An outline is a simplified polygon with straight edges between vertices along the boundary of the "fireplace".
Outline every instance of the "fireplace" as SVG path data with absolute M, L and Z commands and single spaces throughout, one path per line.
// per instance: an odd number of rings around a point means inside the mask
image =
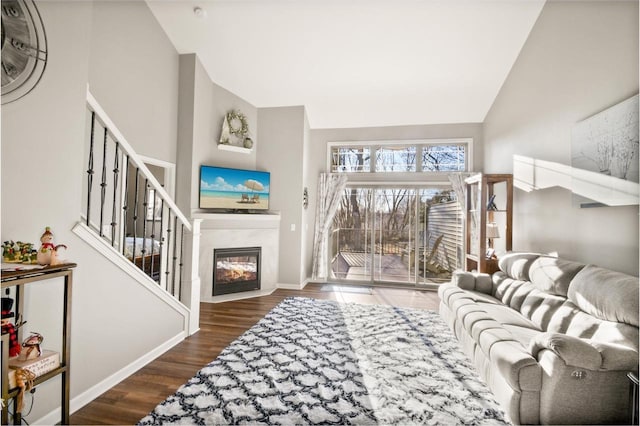
M 213 274 L 213 296 L 260 289 L 260 267 L 261 247 L 249 247 L 247 248 L 234 248 L 214 249 Z

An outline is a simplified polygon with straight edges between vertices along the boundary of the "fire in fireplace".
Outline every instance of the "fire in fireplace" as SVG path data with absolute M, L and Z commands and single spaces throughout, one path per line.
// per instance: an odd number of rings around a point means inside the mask
M 260 265 L 261 247 L 250 247 L 248 248 L 234 248 L 214 249 L 213 276 L 213 296 L 260 289 Z

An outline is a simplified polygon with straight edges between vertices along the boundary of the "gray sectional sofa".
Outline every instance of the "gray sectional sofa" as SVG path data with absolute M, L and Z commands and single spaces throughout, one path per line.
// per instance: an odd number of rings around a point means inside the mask
M 628 422 L 630 382 L 626 373 L 638 370 L 639 278 L 597 267 L 533 253 L 509 253 L 499 260 L 500 270 L 492 276 L 461 271 L 454 273 L 452 281 L 439 289 L 441 316 L 447 321 L 480 374 L 514 423 L 525 424 L 605 424 L 624 423 Z

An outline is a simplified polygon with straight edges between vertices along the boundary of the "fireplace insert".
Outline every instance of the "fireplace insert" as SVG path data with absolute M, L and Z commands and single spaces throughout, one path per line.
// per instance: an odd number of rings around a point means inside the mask
M 213 276 L 213 296 L 260 289 L 260 267 L 261 247 L 249 247 L 247 248 L 232 248 L 214 249 Z

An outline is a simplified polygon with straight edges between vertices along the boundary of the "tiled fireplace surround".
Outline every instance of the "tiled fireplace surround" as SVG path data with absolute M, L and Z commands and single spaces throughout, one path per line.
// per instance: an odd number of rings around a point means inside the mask
M 218 302 L 272 293 L 276 287 L 278 278 L 280 215 L 276 213 L 262 214 L 226 214 L 198 213 L 192 216 L 196 219 L 202 219 L 200 241 L 199 273 L 201 281 L 201 302 Z M 215 248 L 239 248 L 242 247 L 262 247 L 261 264 L 261 290 L 216 296 L 212 296 L 213 286 L 213 254 Z

